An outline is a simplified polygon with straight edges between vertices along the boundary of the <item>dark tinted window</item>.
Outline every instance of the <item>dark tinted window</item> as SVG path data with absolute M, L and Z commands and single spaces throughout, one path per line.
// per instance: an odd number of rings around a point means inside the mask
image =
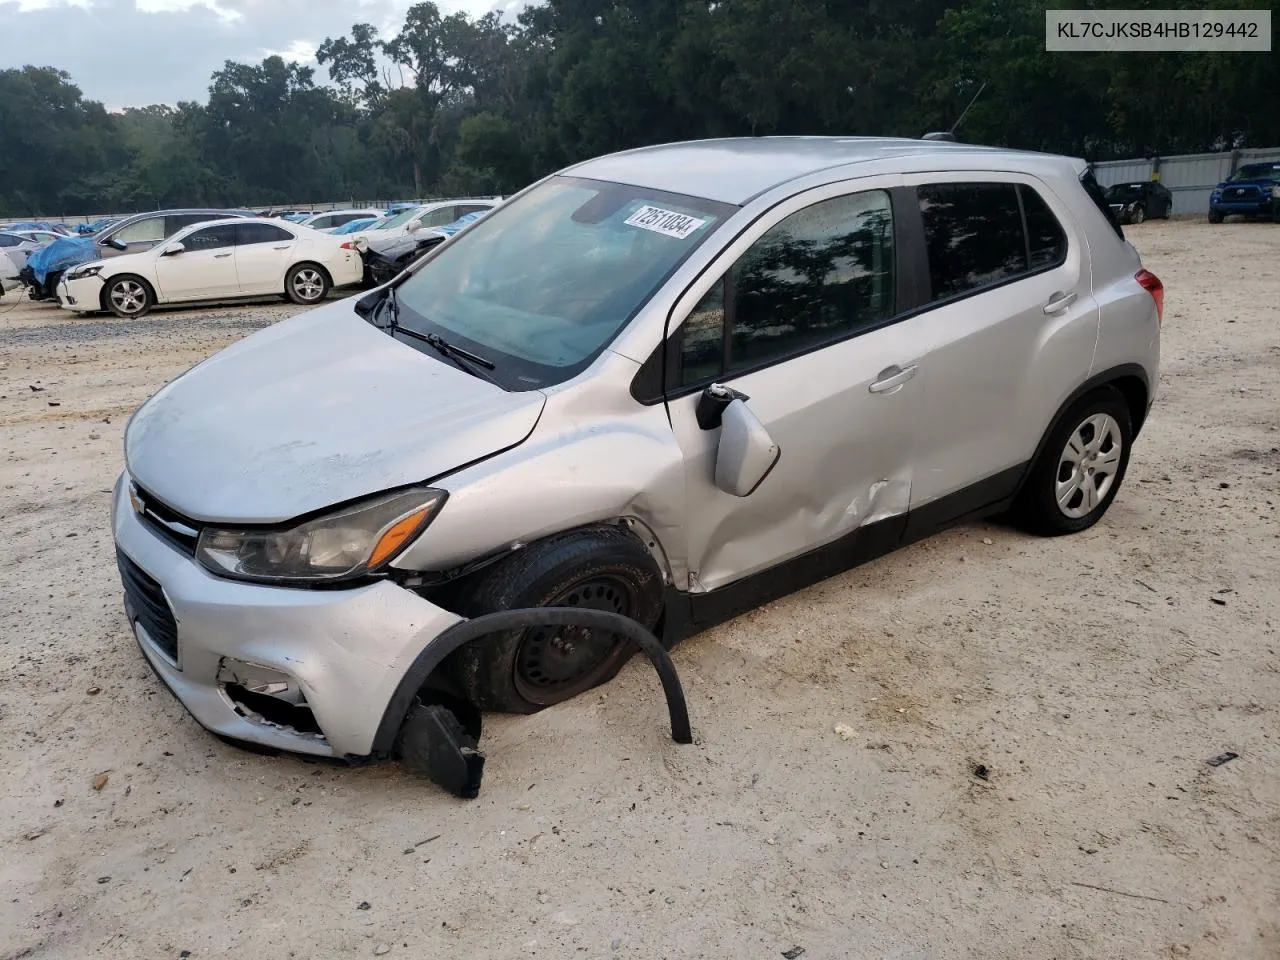
M 0 247 L 12 247 L 17 246 L 23 242 L 21 238 L 13 235 L 0 233 Z
M 316 228 L 335 227 L 342 226 L 355 220 L 365 218 L 364 214 L 357 213 L 353 214 L 338 214 L 327 218 L 327 222 Z
M 181 214 L 169 215 L 165 217 L 165 236 L 167 237 L 186 227 L 211 220 L 225 219 L 225 215 L 205 213 L 192 213 L 190 214 Z
M 273 225 L 260 223 L 242 223 L 236 225 L 237 235 L 237 243 L 241 246 L 260 243 L 289 243 L 294 241 L 294 236 L 282 228 Z
M 228 224 L 198 229 L 181 241 L 187 251 L 213 250 L 233 246 L 236 241 L 236 226 Z
M 1026 223 L 1030 269 L 1035 270 L 1060 263 L 1066 257 L 1067 241 L 1065 232 L 1048 206 L 1036 190 L 1025 185 L 1019 185 L 1018 189 L 1021 195 Z
M 1079 178 L 1081 186 L 1115 233 L 1120 239 L 1124 239 L 1123 231 L 1118 219 L 1109 204 L 1106 193 L 1097 182 L 1092 172 L 1087 170 Z
M 934 300 L 942 300 L 1003 281 L 1026 270 L 1026 249 L 1016 187 L 1012 184 L 990 183 L 953 183 L 921 186 L 918 191 L 925 232 Z
M 788 217 L 757 240 L 687 318 L 682 330 L 682 383 L 693 383 L 718 375 L 725 369 L 724 330 L 728 321 L 728 369 L 737 371 L 850 335 L 885 320 L 894 313 L 893 244 L 892 217 L 888 193 L 873 191 L 821 201 Z M 726 297 L 731 307 L 726 317 Z
M 491 206 L 480 204 L 461 204 L 456 207 L 456 213 L 458 218 L 471 213 L 490 210 Z

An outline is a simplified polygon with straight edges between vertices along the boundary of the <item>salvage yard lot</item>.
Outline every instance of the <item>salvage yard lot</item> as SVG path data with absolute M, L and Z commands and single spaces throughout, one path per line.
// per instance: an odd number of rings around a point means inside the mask
M 674 654 L 689 697 L 696 745 L 671 744 L 655 676 L 638 660 L 609 686 L 532 718 L 488 717 L 481 744 L 490 758 L 480 799 L 461 802 L 387 764 L 355 769 L 246 754 L 203 733 L 158 683 L 136 650 L 122 612 L 108 524 L 109 490 L 122 465 L 121 436 L 130 411 L 160 385 L 217 349 L 300 308 L 278 305 L 159 312 L 141 321 L 72 317 L 46 306 L 0 301 L 0 739 L 5 787 L 0 800 L 0 957 L 340 957 L 776 957 L 799 946 L 809 958 L 1272 958 L 1280 957 L 1280 523 L 1279 227 L 1170 222 L 1127 230 L 1167 289 L 1162 384 L 1120 496 L 1101 524 L 1079 536 L 1040 541 L 997 525 L 965 526 L 823 583 L 684 643 Z M 1217 768 L 1204 761 L 1227 750 L 1240 756 Z

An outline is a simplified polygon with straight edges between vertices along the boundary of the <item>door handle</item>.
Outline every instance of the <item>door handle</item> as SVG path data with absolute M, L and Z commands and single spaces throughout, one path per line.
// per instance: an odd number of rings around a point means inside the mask
M 1076 301 L 1078 295 L 1074 292 L 1058 292 L 1053 294 L 1043 308 L 1043 312 L 1047 315 L 1052 315 L 1063 311 Z
M 870 393 L 888 395 L 896 392 L 908 381 L 915 376 L 918 368 L 915 363 L 904 368 L 893 366 L 881 371 L 877 380 L 871 383 L 868 389 Z
M 216 254 L 213 258 L 218 259 L 227 258 L 233 255 L 230 253 L 224 253 L 220 254 Z
M 287 250 L 291 248 L 290 244 L 279 246 L 274 246 L 273 249 L 279 251 Z

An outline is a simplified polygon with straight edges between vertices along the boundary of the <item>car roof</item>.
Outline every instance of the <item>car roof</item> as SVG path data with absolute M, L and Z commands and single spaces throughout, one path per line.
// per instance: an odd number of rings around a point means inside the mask
M 740 205 L 773 188 L 810 175 L 859 163 L 913 159 L 912 171 L 944 167 L 944 159 L 975 155 L 1026 158 L 1046 158 L 1050 155 L 941 141 L 862 137 L 795 137 L 732 138 L 684 142 L 643 147 L 588 160 L 561 172 L 576 176 L 624 183 Z

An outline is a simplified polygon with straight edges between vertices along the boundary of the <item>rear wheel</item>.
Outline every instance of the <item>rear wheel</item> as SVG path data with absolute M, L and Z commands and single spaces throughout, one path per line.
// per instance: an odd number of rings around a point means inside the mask
M 1041 535 L 1052 536 L 1082 531 L 1094 525 L 1103 516 L 1118 493 L 1128 465 L 1132 435 L 1131 417 L 1125 398 L 1113 387 L 1105 387 L 1084 397 L 1061 418 L 1051 433 L 1019 496 L 1014 512 L 1015 517 L 1024 528 Z
M 155 299 L 148 285 L 141 278 L 129 275 L 125 275 L 109 280 L 103 295 L 104 305 L 117 316 L 128 319 L 145 316 L 155 304 Z
M 460 601 L 461 612 L 470 617 L 506 609 L 547 606 L 573 606 L 619 613 L 651 629 L 662 608 L 662 578 L 647 550 L 635 537 L 618 528 L 598 527 L 534 543 L 481 574 Z M 451 670 L 469 700 L 482 709 L 516 713 L 531 713 L 571 698 L 612 678 L 635 650 L 633 644 L 615 635 L 576 627 L 538 627 L 482 637 L 459 650 L 451 660 Z
M 1131 215 L 1131 222 L 1135 224 L 1140 224 L 1144 222 L 1146 218 L 1145 206 L 1141 204 L 1135 206 Z
M 286 294 L 292 302 L 302 305 L 312 305 L 323 301 L 328 294 L 330 287 L 330 282 L 327 274 L 319 265 L 304 263 L 293 267 L 286 276 Z

